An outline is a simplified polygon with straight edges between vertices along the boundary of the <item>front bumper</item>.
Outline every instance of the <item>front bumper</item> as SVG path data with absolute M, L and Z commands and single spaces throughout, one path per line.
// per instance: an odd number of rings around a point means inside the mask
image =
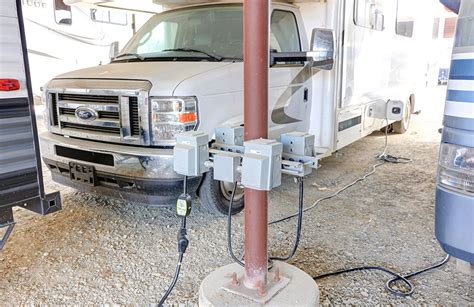
M 40 136 L 43 161 L 51 171 L 53 180 L 57 182 L 80 190 L 151 205 L 169 205 L 176 200 L 183 187 L 183 177 L 173 171 L 173 150 L 169 149 L 138 147 L 113 144 L 70 138 L 43 131 Z M 94 186 L 70 180 L 69 162 L 80 163 L 95 166 L 96 181 Z M 188 191 L 192 193 L 196 192 L 200 181 L 200 177 L 188 179 Z M 66 154 L 57 155 L 57 146 L 69 149 L 74 154 L 74 158 Z M 113 159 L 113 163 L 105 163 L 100 159 L 94 160 L 94 155 L 106 155 Z M 87 157 L 82 158 L 81 153 L 88 153 Z

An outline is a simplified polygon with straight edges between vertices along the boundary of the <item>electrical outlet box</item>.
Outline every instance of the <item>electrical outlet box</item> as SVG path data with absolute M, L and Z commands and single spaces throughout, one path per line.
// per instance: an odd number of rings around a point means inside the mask
M 386 113 L 386 118 L 389 120 L 399 121 L 402 120 L 405 115 L 404 112 L 406 111 L 405 108 L 405 103 L 399 100 L 390 100 L 387 102 Z
M 380 119 L 387 119 L 391 121 L 399 121 L 403 119 L 405 110 L 405 102 L 398 100 L 390 100 L 386 101 L 379 101 L 374 103 L 370 105 L 367 115 L 370 117 Z
M 246 187 L 258 190 L 264 190 L 268 191 L 281 185 L 281 176 L 282 144 L 274 140 L 262 139 L 258 139 L 244 142 L 245 151 L 242 162 L 242 178 L 241 183 Z
M 287 154 L 302 156 L 313 156 L 314 148 L 315 136 L 304 132 L 289 132 L 291 133 L 282 134 L 280 138 L 281 142 L 283 146 L 283 152 Z
M 232 126 L 224 126 L 222 127 L 218 127 L 214 129 L 215 135 L 216 143 L 222 144 L 239 146 L 243 146 L 244 134 L 244 127 L 240 126 L 230 127 Z
M 214 178 L 216 180 L 227 182 L 236 182 L 241 180 L 241 175 L 239 169 L 240 167 L 241 155 L 236 153 L 228 152 L 221 152 L 223 153 L 214 154 L 213 168 Z
M 208 171 L 210 169 L 205 166 L 205 162 L 209 160 L 209 152 L 208 143 L 209 139 L 208 135 L 201 132 L 189 131 L 190 132 L 181 133 L 176 136 L 176 144 L 173 151 L 174 157 L 173 161 L 174 171 L 179 174 L 189 176 L 199 176 Z

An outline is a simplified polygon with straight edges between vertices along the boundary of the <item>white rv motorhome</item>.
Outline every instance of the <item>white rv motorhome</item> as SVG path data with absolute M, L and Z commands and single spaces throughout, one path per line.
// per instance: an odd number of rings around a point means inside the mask
M 32 85 L 35 96 L 40 97 L 41 93 L 40 89 L 44 84 L 55 76 L 68 71 L 109 63 L 110 61 L 109 54 L 112 43 L 116 42 L 123 47 L 134 33 L 134 28 L 142 25 L 153 14 L 142 12 L 129 12 L 122 10 L 104 8 L 84 3 L 72 5 L 67 5 L 68 1 L 60 0 L 21 0 L 27 40 L 29 57 L 32 74 Z
M 241 3 L 216 2 L 174 9 L 155 15 L 138 31 L 110 64 L 74 71 L 57 76 L 45 86 L 44 97 L 47 107 L 47 131 L 41 134 L 43 160 L 51 170 L 55 181 L 84 190 L 154 205 L 176 199 L 181 190 L 182 178 L 173 171 L 173 149 L 176 134 L 190 130 L 200 130 L 212 136 L 215 126 L 243 124 L 243 12 Z M 417 27 L 412 0 L 330 0 L 326 1 L 300 1 L 295 5 L 276 2 L 272 4 L 270 27 L 270 48 L 272 53 L 309 51 L 313 45 L 311 34 L 319 28 L 332 30 L 334 40 L 334 64 L 331 71 L 312 68 L 311 63 L 295 61 L 273 63 L 269 69 L 269 137 L 276 138 L 284 132 L 305 131 L 315 135 L 315 151 L 319 157 L 323 157 L 387 125 L 385 121 L 387 104 L 398 105 L 392 111 L 401 116 L 399 121 L 389 121 L 392 130 L 401 134 L 408 129 L 410 115 L 415 107 L 416 78 L 423 77 L 426 65 L 417 55 L 423 56 L 422 31 Z M 209 173 L 203 178 L 190 178 L 189 189 L 199 192 L 203 206 L 213 213 L 227 213 L 231 186 L 213 180 Z M 234 213 L 243 209 L 243 190 L 236 197 Z

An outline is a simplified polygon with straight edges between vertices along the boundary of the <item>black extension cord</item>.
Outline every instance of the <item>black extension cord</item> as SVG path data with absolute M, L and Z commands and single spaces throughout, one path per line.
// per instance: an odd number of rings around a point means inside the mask
M 303 209 L 304 201 L 303 203 L 304 189 L 304 182 L 303 178 L 298 178 L 299 188 L 299 209 L 298 218 L 295 241 L 293 247 L 288 256 L 284 257 L 269 257 L 269 270 L 273 265 L 273 260 L 286 261 L 290 260 L 295 255 L 298 248 L 301 236 L 302 223 L 303 213 Z M 237 186 L 237 182 L 234 182 L 231 195 L 230 200 L 227 218 L 227 246 L 228 252 L 232 259 L 241 266 L 246 265 L 242 261 L 235 256 L 232 245 L 232 235 L 231 231 L 232 221 L 232 209 L 234 201 L 234 197 Z
M 176 267 L 175 274 L 170 285 L 158 304 L 159 307 L 162 307 L 168 297 L 174 288 L 178 280 L 184 255 L 188 246 L 189 242 L 187 237 L 186 222 L 186 215 L 190 213 L 190 208 L 186 208 L 186 214 L 183 216 L 181 216 L 181 224 L 180 228 L 178 232 L 177 240 L 178 252 L 178 261 Z M 187 195 L 187 176 L 184 176 L 184 180 L 183 187 L 184 187 L 182 195 L 187 196 L 185 200 L 188 200 L 189 195 Z
M 399 157 L 387 154 L 388 142 L 388 124 L 385 130 L 385 143 L 383 152 L 375 157 L 382 162 L 380 162 L 372 166 L 372 170 L 361 177 L 330 195 L 319 199 L 309 207 L 303 209 L 303 197 L 304 191 L 302 178 L 300 179 L 299 196 L 299 205 L 298 212 L 268 223 L 270 225 L 286 221 L 294 217 L 298 216 L 296 239 L 291 252 L 289 256 L 284 258 L 272 257 L 268 261 L 275 260 L 287 261 L 292 258 L 295 254 L 299 244 L 301 231 L 303 213 L 314 208 L 321 202 L 332 198 L 338 195 L 347 189 L 364 180 L 376 172 L 376 168 L 387 163 L 393 163 L 397 164 L 404 163 L 411 163 L 412 159 L 403 157 Z M 384 288 L 392 294 L 403 297 L 410 296 L 414 291 L 414 285 L 408 280 L 411 278 L 444 265 L 449 261 L 451 256 L 447 255 L 441 262 L 406 275 L 402 275 L 384 267 L 378 266 L 365 266 L 350 268 L 322 274 L 313 277 L 314 280 L 356 271 L 373 270 L 381 271 L 393 276 L 393 278 L 387 281 Z M 244 267 L 244 263 L 236 257 L 232 249 L 231 222 L 231 213 L 237 182 L 235 182 L 231 196 L 227 224 L 227 229 L 228 251 L 233 260 Z M 407 287 L 406 291 L 393 288 L 397 282 L 401 282 Z
M 412 273 L 406 275 L 402 275 L 395 272 L 389 269 L 383 267 L 377 266 L 365 266 L 350 268 L 322 274 L 312 277 L 315 281 L 316 280 L 328 277 L 356 271 L 373 270 L 382 271 L 395 277 L 386 282 L 385 287 L 386 290 L 395 295 L 403 297 L 410 296 L 414 291 L 414 286 L 408 279 L 415 276 L 419 275 L 423 273 L 442 266 L 448 262 L 450 258 L 450 255 L 446 255 L 444 259 L 440 262 L 428 267 Z M 393 287 L 397 281 L 400 281 L 406 285 L 407 289 L 406 291 L 393 289 Z

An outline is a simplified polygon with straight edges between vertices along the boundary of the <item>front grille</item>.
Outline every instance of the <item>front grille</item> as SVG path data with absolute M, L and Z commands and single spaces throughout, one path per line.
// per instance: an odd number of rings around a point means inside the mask
M 94 95 L 80 94 L 79 94 L 60 93 L 58 96 L 59 100 L 65 100 L 81 102 L 85 102 L 104 103 L 118 103 L 119 101 L 119 97 L 117 96 Z
M 90 139 L 118 143 L 128 143 L 143 144 L 144 140 L 142 134 L 141 121 L 138 96 L 130 96 L 130 92 L 123 95 L 108 95 L 65 93 L 59 93 L 49 92 L 52 112 L 51 119 L 52 131 L 74 137 Z M 82 119 L 76 115 L 76 111 L 80 108 L 84 112 L 90 111 L 94 117 L 91 119 Z

